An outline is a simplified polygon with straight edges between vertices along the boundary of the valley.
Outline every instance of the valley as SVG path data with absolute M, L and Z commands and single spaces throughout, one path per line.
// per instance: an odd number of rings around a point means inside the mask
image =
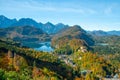
M 68 25 L 64 25 L 63 23 L 53 24 L 49 22 L 48 22 L 44 24 L 40 22 L 36 22 L 35 20 L 28 18 L 23 18 L 18 20 L 14 19 L 10 19 L 2 15 L 1 17 L 0 15 L 0 80 L 98 80 L 103 79 L 101 80 L 113 78 L 114 79 L 120 79 L 120 31 L 108 31 L 110 32 L 102 31 L 88 31 L 84 30 L 81 26 L 77 25 L 70 26 Z

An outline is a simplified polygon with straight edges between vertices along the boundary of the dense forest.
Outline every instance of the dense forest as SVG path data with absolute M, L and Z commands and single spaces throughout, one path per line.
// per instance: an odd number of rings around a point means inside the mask
M 69 50 L 71 49 L 60 47 L 59 50 L 61 50 L 61 54 L 58 52 L 57 54 L 58 49 L 53 52 L 51 53 L 36 51 L 30 48 L 22 47 L 21 47 L 19 43 L 11 41 L 7 41 L 0 40 L 0 79 L 3 80 L 67 80 L 96 80 L 108 78 L 119 78 L 120 76 L 120 54 L 118 53 L 113 53 L 105 54 L 101 53 L 101 54 L 88 51 L 83 52 L 82 50 L 77 50 L 79 46 L 79 44 L 75 44 L 70 41 L 72 46 L 71 53 L 69 54 L 70 51 Z M 72 41 L 77 43 L 80 42 L 81 44 L 81 41 L 75 39 Z M 69 51 L 66 51 L 62 53 L 65 49 Z
M 119 50 L 120 44 L 120 36 L 112 35 L 114 36 L 101 36 L 97 37 L 99 36 L 94 36 L 95 45 L 91 47 L 93 47 L 94 48 L 94 52 L 96 52 L 100 54 L 111 54 L 118 53 L 119 55 L 120 51 L 120 48 Z

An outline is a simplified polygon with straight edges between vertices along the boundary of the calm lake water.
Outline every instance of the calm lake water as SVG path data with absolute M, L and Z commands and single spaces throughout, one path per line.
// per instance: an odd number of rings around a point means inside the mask
M 49 42 L 41 42 L 43 43 L 38 43 L 41 45 L 37 48 L 33 48 L 36 50 L 46 52 L 52 52 L 54 50 L 51 46 L 51 43 Z
M 110 44 L 106 43 L 97 43 L 96 45 L 102 46 L 106 46 Z

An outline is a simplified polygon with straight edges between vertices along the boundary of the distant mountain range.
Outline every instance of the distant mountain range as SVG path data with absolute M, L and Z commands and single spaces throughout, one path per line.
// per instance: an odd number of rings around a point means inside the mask
M 4 28 L 18 26 L 34 26 L 34 27 L 42 29 L 43 31 L 49 34 L 53 34 L 66 27 L 68 27 L 68 25 L 65 25 L 61 23 L 59 23 L 55 25 L 49 22 L 45 23 L 46 24 L 36 22 L 36 21 L 30 18 L 22 18 L 18 20 L 14 19 L 10 19 L 2 15 L 0 15 L 0 28 Z
M 52 43 L 53 47 L 54 47 L 59 44 L 68 43 L 69 43 L 72 39 L 74 43 L 74 39 L 75 39 L 81 42 L 81 44 L 85 44 L 89 46 L 95 45 L 94 44 L 94 39 L 93 41 L 94 36 L 110 36 L 115 35 L 120 36 L 120 31 L 110 31 L 106 32 L 101 30 L 95 31 L 87 31 L 83 29 L 79 26 L 77 25 L 71 26 L 65 25 L 61 23 L 59 23 L 55 25 L 50 22 L 48 22 L 44 24 L 39 22 L 39 23 L 32 19 L 28 18 L 22 18 L 18 20 L 14 19 L 10 19 L 2 15 L 0 17 L 0 38 L 5 39 L 3 38 L 7 39 L 11 39 L 15 41 L 18 41 L 25 45 L 32 44 L 31 46 L 33 46 L 33 42 L 37 43 L 45 41 L 52 41 Z M 66 42 L 64 41 L 68 41 L 69 42 Z
M 116 36 L 114 35 L 119 36 L 120 36 L 120 31 L 114 31 L 116 30 L 110 31 L 104 31 L 100 30 L 96 30 L 94 31 L 87 31 L 88 33 L 89 34 L 93 36 Z
M 30 18 L 22 18 L 18 20 L 16 19 L 10 19 L 4 16 L 5 15 L 0 15 L 0 28 L 14 27 L 17 26 L 34 26 L 34 27 L 42 29 L 43 31 L 49 34 L 54 34 L 65 28 L 69 27 L 69 25 L 66 25 L 61 23 L 55 24 L 50 23 L 52 22 L 48 22 L 44 24 L 40 22 L 38 22 Z M 120 36 L 120 31 L 114 31 L 116 30 L 112 31 L 106 31 L 108 32 L 100 30 L 95 30 L 97 31 L 87 31 L 89 34 L 99 36 L 105 36 L 116 35 Z

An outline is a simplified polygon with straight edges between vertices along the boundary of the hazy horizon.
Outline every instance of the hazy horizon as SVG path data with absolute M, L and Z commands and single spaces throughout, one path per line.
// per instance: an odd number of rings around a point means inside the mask
M 27 1 L 21 0 L 0 0 L 0 14 L 5 16 L 11 19 L 16 18 L 17 20 L 21 18 L 31 18 L 37 21 L 38 22 L 47 23 L 45 22 L 50 22 L 54 24 L 61 23 L 71 25 L 80 25 L 83 29 L 92 31 L 95 30 L 103 30 L 105 31 L 118 30 L 116 31 L 120 30 L 120 18 L 119 20 L 120 14 L 120 1 L 118 0 L 90 0 L 59 0 L 61 1 L 55 0 L 25 0 Z

